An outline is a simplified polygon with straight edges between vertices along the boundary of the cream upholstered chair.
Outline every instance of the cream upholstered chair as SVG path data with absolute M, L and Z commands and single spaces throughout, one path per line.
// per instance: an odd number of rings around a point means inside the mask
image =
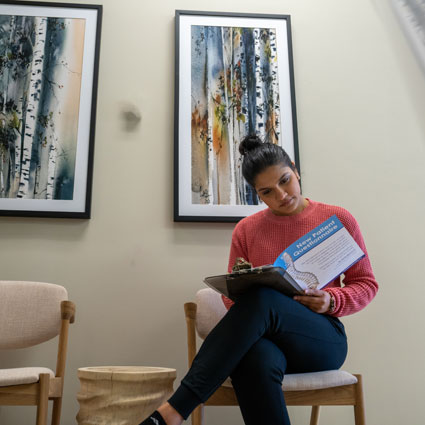
M 68 298 L 66 289 L 60 286 L 47 283 L 12 281 L 0 281 L 0 350 L 5 350 L 27 348 L 49 340 L 59 335 L 56 373 L 46 367 L 28 367 L 8 369 L 0 369 L 0 405 L 37 405 L 36 425 L 46 425 L 49 398 L 53 401 L 52 425 L 59 425 L 60 418 L 65 369 L 69 324 L 73 323 L 75 315 L 75 306 Z
M 330 370 L 332 371 L 286 375 L 283 384 L 285 399 L 288 406 L 312 406 L 310 425 L 317 425 L 319 420 L 320 406 L 329 405 L 349 405 L 354 406 L 355 425 L 365 425 L 365 418 L 361 375 L 353 375 L 347 372 L 339 370 Z M 208 288 L 196 292 L 196 303 L 191 302 L 184 305 L 187 325 L 188 347 L 188 358 L 190 366 L 196 354 L 196 333 L 203 340 L 211 330 L 226 313 L 220 294 Z M 206 401 L 205 405 L 216 406 L 234 406 L 238 403 L 229 377 L 218 390 Z M 203 404 L 192 413 L 192 425 L 203 425 L 203 420 Z

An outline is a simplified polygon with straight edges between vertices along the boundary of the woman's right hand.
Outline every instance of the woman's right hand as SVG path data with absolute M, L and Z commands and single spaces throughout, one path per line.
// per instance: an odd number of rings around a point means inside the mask
M 328 312 L 329 310 L 331 299 L 329 292 L 321 290 L 315 289 L 306 289 L 303 295 L 298 295 L 294 296 L 294 299 L 312 310 L 317 313 L 321 313 L 322 314 Z

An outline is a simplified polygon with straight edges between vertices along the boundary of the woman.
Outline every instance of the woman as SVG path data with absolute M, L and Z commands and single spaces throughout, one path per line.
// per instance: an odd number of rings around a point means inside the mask
M 290 425 L 282 390 L 282 383 L 285 373 L 302 373 L 341 368 L 347 353 L 347 342 L 343 324 L 339 321 L 338 317 L 355 313 L 365 307 L 374 297 L 378 289 L 358 224 L 348 211 L 342 208 L 312 201 L 301 194 L 298 172 L 285 151 L 277 145 L 264 143 L 256 136 L 249 136 L 241 142 L 239 149 L 243 157 L 242 171 L 245 178 L 268 208 L 241 220 L 233 231 L 229 263 L 229 273 L 238 256 L 246 259 L 255 267 L 272 263 L 283 250 L 302 236 L 335 214 L 365 253 L 365 257 L 345 272 L 343 279 L 338 278 L 322 290 L 308 289 L 301 295 L 290 298 L 270 288 L 255 289 L 247 293 L 234 304 L 229 300 L 224 299 L 228 312 L 204 341 L 189 371 L 172 397 L 140 425 L 180 425 L 190 414 L 197 405 L 207 400 L 229 375 L 236 393 L 245 424 L 250 425 Z

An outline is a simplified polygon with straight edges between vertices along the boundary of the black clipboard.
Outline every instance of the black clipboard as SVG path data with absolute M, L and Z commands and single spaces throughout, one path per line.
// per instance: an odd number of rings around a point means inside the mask
M 247 269 L 243 269 L 239 271 L 228 274 L 207 277 L 203 280 L 208 286 L 230 299 L 235 301 L 243 294 L 253 288 L 261 286 L 265 286 L 270 287 L 291 297 L 298 294 L 302 294 L 303 290 L 299 285 L 283 268 L 268 265 L 259 267 Z

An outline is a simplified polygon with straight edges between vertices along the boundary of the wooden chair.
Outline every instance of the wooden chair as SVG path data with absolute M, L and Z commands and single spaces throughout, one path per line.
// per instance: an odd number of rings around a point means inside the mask
M 9 369 L 0 369 L 0 405 L 37 405 L 36 425 L 43 425 L 47 424 L 48 400 L 53 400 L 52 425 L 59 425 L 60 419 L 64 381 L 69 324 L 74 322 L 75 314 L 75 305 L 67 299 L 67 290 L 61 286 L 46 283 L 13 281 L 0 281 L 0 350 L 5 350 L 27 348 L 49 340 L 59 335 L 56 369 L 56 373 L 47 368 L 33 367 L 28 367 Z
M 353 375 L 344 371 L 334 370 L 328 371 L 311 373 L 286 375 L 283 384 L 283 388 L 286 404 L 290 406 L 312 406 L 310 425 L 318 425 L 320 410 L 320 406 L 341 405 L 347 405 L 354 406 L 355 425 L 365 425 L 365 418 L 361 375 Z M 197 352 L 196 343 L 196 333 L 203 340 L 211 330 L 225 314 L 226 310 L 218 293 L 209 288 L 200 290 L 196 295 L 196 303 L 190 302 L 184 305 L 187 327 L 188 349 L 188 361 L 190 366 Z M 206 402 L 205 406 L 234 406 L 238 405 L 235 393 L 232 387 L 230 377 L 223 384 Z M 192 425 L 203 425 L 203 404 L 192 413 Z

